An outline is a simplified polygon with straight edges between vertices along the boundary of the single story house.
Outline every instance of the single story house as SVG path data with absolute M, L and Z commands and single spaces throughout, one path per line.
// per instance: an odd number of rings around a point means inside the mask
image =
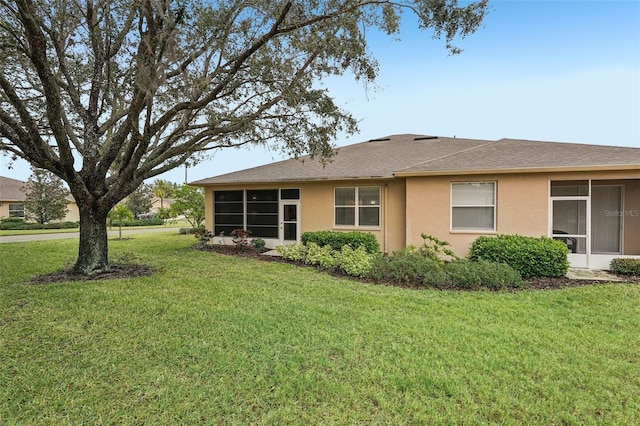
M 466 256 L 470 244 L 480 235 L 512 234 L 553 237 L 566 243 L 570 251 L 569 258 L 571 266 L 607 270 L 611 259 L 618 257 L 640 257 L 640 148 L 504 139 L 494 141 L 404 134 L 385 137 L 339 148 L 333 160 L 325 165 L 308 157 L 292 159 L 200 180 L 192 183 L 205 189 L 206 227 L 218 235 L 227 235 L 235 228 L 251 230 L 251 236 L 263 238 L 269 246 L 298 241 L 302 232 L 319 230 L 364 231 L 374 233 L 386 254 L 409 245 L 422 245 L 422 232 L 449 241 L 457 255 Z
M 22 188 L 27 184 L 27 182 L 0 176 L 0 218 L 16 217 L 25 218 L 25 210 L 24 203 L 26 196 Z M 63 221 L 79 222 L 79 210 L 73 197 L 70 194 L 67 198 L 67 207 L 68 211 Z

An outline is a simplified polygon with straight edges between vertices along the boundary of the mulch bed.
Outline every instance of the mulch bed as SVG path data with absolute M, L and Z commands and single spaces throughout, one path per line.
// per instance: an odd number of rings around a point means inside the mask
M 108 271 L 106 271 L 90 275 L 76 273 L 70 270 L 65 270 L 49 274 L 38 275 L 32 278 L 28 284 L 38 285 L 49 284 L 61 282 L 89 281 L 100 280 L 113 279 L 132 278 L 144 276 L 153 276 L 154 270 L 144 265 L 134 264 L 112 263 Z
M 560 277 L 556 278 L 545 278 L 525 279 L 526 284 L 522 287 L 509 290 L 549 290 L 590 285 L 594 285 L 608 283 L 608 281 L 596 280 L 572 279 L 565 277 Z M 271 256 L 262 256 L 250 247 L 241 247 L 229 245 L 207 244 L 196 244 L 193 249 L 205 251 L 210 251 L 226 255 L 246 257 L 269 261 L 278 261 L 297 264 L 296 262 L 290 262 L 279 257 Z M 419 289 L 424 289 L 424 285 L 416 284 L 378 283 L 375 284 L 398 286 L 406 288 Z M 640 283 L 640 276 L 620 276 L 627 283 Z M 371 281 L 358 279 L 353 277 L 348 278 L 364 282 L 371 283 Z M 347 276 L 337 271 L 333 275 L 342 276 Z M 452 290 L 460 290 L 457 288 L 449 288 Z

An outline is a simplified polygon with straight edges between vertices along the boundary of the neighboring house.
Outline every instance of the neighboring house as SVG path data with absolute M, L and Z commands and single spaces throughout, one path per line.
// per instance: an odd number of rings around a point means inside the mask
M 25 218 L 25 214 L 24 203 L 26 196 L 22 188 L 27 182 L 0 176 L 0 218 L 15 217 Z M 76 202 L 72 196 L 67 196 L 68 205 L 67 203 L 68 212 L 64 220 L 76 222 L 79 221 L 79 211 Z
M 174 201 L 174 199 L 169 197 L 161 199 L 158 197 L 153 197 L 152 204 L 152 206 L 150 210 L 150 213 L 154 214 L 154 215 L 158 213 L 159 208 L 164 207 L 162 208 L 169 209 L 171 205 Z
M 552 237 L 568 243 L 571 266 L 607 269 L 612 258 L 627 256 L 640 256 L 640 148 L 606 146 L 504 139 L 490 141 L 406 134 L 387 137 L 339 148 L 335 157 L 325 166 L 309 157 L 293 159 L 201 180 L 192 184 L 205 187 L 206 227 L 218 235 L 240 227 L 250 230 L 252 237 L 261 237 L 271 246 L 299 240 L 301 232 L 321 230 L 368 231 L 377 237 L 384 252 L 389 253 L 409 245 L 422 245 L 422 232 L 449 241 L 457 255 L 466 256 L 470 244 L 480 235 L 514 234 Z

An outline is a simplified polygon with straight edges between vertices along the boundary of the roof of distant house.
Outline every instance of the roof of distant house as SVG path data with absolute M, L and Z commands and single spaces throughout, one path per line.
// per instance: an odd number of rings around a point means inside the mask
M 309 156 L 286 160 L 196 181 L 195 185 L 266 182 L 334 180 L 389 178 L 399 176 L 424 175 L 506 173 L 564 170 L 591 170 L 640 169 L 640 148 L 508 139 L 493 141 L 409 134 L 390 136 L 338 148 L 334 157 L 325 165 Z
M 21 188 L 26 184 L 26 182 L 6 177 L 0 176 L 0 200 L 5 201 L 25 201 L 25 195 Z
M 25 201 L 26 197 L 25 193 L 22 188 L 28 183 L 26 182 L 1 176 L 0 177 L 0 200 L 8 202 L 8 201 L 12 201 L 21 202 Z M 76 203 L 72 195 L 69 195 L 65 198 L 70 202 Z

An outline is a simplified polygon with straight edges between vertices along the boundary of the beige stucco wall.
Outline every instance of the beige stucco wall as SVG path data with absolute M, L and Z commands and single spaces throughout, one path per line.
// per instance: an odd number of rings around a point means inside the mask
M 493 235 L 504 233 L 536 236 L 547 235 L 548 231 L 548 178 L 517 175 L 495 175 L 491 176 L 420 177 L 407 179 L 407 244 L 422 245 L 421 232 L 449 242 L 454 252 L 461 256 L 465 256 L 471 243 L 480 235 Z M 451 195 L 451 182 L 497 182 L 496 191 L 496 230 L 491 232 L 451 231 L 450 215 Z
M 210 186 L 205 189 L 206 229 L 213 229 L 213 190 L 300 188 L 300 220 L 301 232 L 323 230 L 351 230 L 355 228 L 335 228 L 334 223 L 333 187 L 350 186 L 380 186 L 382 197 L 381 226 L 376 228 L 357 228 L 375 234 L 384 252 L 390 253 L 411 244 L 422 245 L 421 233 L 429 234 L 450 242 L 454 251 L 461 256 L 465 256 L 471 243 L 480 235 L 515 234 L 534 236 L 549 236 L 549 181 L 554 180 L 607 180 L 604 184 L 622 184 L 624 188 L 624 254 L 640 254 L 640 173 L 620 172 L 545 173 L 410 177 L 391 180 L 369 180 L 342 182 L 295 182 L 284 184 L 261 184 Z M 497 182 L 496 207 L 496 230 L 492 232 L 473 232 L 451 231 L 450 216 L 450 186 L 452 182 L 479 182 L 492 181 Z
M 620 184 L 624 185 L 625 217 L 624 254 L 640 254 L 640 180 L 625 180 L 631 178 L 640 179 L 640 173 L 618 172 L 585 172 L 579 173 L 498 174 L 486 175 L 408 177 L 406 184 L 407 209 L 406 216 L 406 244 L 421 245 L 423 241 L 421 237 L 422 232 L 450 242 L 454 252 L 465 257 L 471 244 L 479 235 L 516 234 L 534 236 L 549 235 L 549 181 L 554 180 L 581 180 L 585 179 L 604 180 L 592 184 Z M 496 207 L 496 230 L 492 232 L 468 232 L 451 230 L 450 217 L 451 200 L 450 189 L 452 182 L 489 182 L 497 182 Z
M 206 216 L 205 225 L 207 229 L 213 229 L 213 190 L 265 189 L 291 189 L 300 188 L 300 208 L 299 215 L 300 232 L 327 230 L 348 231 L 356 230 L 373 233 L 379 242 L 383 252 L 404 247 L 405 243 L 404 239 L 405 219 L 404 209 L 405 199 L 404 180 L 363 180 L 348 183 L 331 181 L 325 182 L 295 182 L 283 184 L 261 184 L 210 186 L 205 188 L 205 208 Z M 352 187 L 354 186 L 379 186 L 381 190 L 381 227 L 334 227 L 334 187 Z
M 68 211 L 63 221 L 71 221 L 75 222 L 79 221 L 79 211 L 76 203 L 72 202 L 67 205 Z M 23 203 L 20 201 L 0 201 L 0 218 L 9 218 L 9 203 Z

